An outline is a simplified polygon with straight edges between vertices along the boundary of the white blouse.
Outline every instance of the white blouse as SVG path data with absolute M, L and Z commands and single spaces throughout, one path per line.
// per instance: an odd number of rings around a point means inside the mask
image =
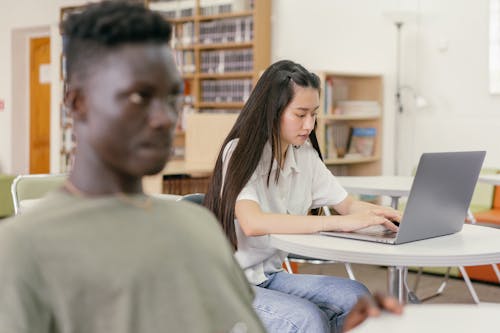
M 297 147 L 289 145 L 283 169 L 277 168 L 277 162 L 274 158 L 269 185 L 267 187 L 267 175 L 271 158 L 271 146 L 269 142 L 265 146 L 260 162 L 250 179 L 238 196 L 236 200 L 251 200 L 257 202 L 263 212 L 296 215 L 306 215 L 310 209 L 329 205 L 338 204 L 346 198 L 347 193 L 321 160 L 308 140 L 303 146 Z M 265 273 L 270 273 L 282 270 L 282 263 L 287 254 L 270 246 L 269 241 L 269 235 L 248 237 L 243 232 L 235 218 L 235 223 L 238 248 L 235 256 L 245 273 L 250 283 L 257 285 L 267 280 Z M 223 178 L 224 180 L 228 163 L 239 140 L 235 139 L 228 143 L 224 149 L 223 158 Z M 275 182 L 276 172 L 280 172 L 278 183 Z

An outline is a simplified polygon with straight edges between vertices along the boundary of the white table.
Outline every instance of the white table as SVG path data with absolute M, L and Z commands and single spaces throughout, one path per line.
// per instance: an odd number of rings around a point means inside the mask
M 500 304 L 491 303 L 487 304 L 483 303 L 479 305 L 446 304 L 432 305 L 410 305 L 405 307 L 402 315 L 394 315 L 387 313 L 382 313 L 380 317 L 369 318 L 351 331 L 353 333 L 392 332 L 417 333 L 428 332 L 449 332 L 458 333 L 481 332 L 494 332 L 499 330 L 500 320 L 498 315 L 500 312 Z
M 392 245 L 332 237 L 316 234 L 303 235 L 291 234 L 270 234 L 270 241 L 272 246 L 281 250 L 309 257 L 354 263 L 389 266 L 395 269 L 388 274 L 388 293 L 397 298 L 402 302 L 406 302 L 406 266 L 431 266 L 435 267 L 450 266 L 469 266 L 489 264 L 500 262 L 500 229 L 496 229 L 473 225 L 464 225 L 463 231 L 455 234 L 397 245 Z M 391 279 L 397 279 L 397 288 L 392 288 L 395 283 Z
M 480 182 L 496 186 L 500 186 L 500 174 L 491 174 L 487 175 L 480 175 L 478 178 L 478 182 Z M 498 267 L 495 262 L 492 266 L 493 269 L 499 282 L 500 282 L 500 271 Z M 469 218 L 471 222 L 473 224 L 477 222 L 473 214 L 469 212 Z
M 345 189 L 351 194 L 381 195 L 391 197 L 391 207 L 397 209 L 399 198 L 404 197 L 409 195 L 413 181 L 413 177 L 401 176 L 360 176 L 358 177 L 344 176 L 335 177 Z
M 491 174 L 489 175 L 480 175 L 478 179 L 478 182 L 487 183 L 487 184 L 496 185 L 500 185 L 500 174 Z

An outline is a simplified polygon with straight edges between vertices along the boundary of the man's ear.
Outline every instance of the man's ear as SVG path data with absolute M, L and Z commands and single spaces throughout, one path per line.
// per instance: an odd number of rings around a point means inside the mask
M 86 119 L 87 111 L 84 96 L 82 89 L 78 88 L 71 88 L 66 91 L 64 98 L 64 104 L 71 114 L 74 119 L 77 120 L 83 121 Z

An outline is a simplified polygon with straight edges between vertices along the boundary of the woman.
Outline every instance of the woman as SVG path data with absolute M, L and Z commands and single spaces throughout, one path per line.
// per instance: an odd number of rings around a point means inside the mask
M 206 198 L 206 204 L 215 214 L 236 251 L 235 255 L 251 283 L 255 286 L 256 297 L 254 307 L 269 332 L 319 332 L 340 331 L 345 317 L 360 297 L 369 293 L 365 286 L 357 282 L 339 277 L 289 274 L 282 270 L 282 263 L 286 254 L 270 246 L 267 234 L 278 233 L 313 233 L 330 230 L 351 231 L 375 224 L 382 224 L 393 230 L 398 230 L 390 220 L 399 221 L 400 214 L 392 209 L 354 200 L 349 197 L 322 161 L 314 129 L 319 106 L 320 82 L 317 76 L 298 64 L 285 60 L 271 65 L 262 75 L 225 141 L 217 160 L 212 180 Z M 331 206 L 341 215 L 329 216 L 308 216 L 308 210 L 325 205 Z

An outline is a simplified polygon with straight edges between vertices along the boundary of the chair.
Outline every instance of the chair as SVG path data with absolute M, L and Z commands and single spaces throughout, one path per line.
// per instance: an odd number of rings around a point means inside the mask
M 151 197 L 164 200 L 171 201 L 177 201 L 183 196 L 174 194 L 154 193 L 156 194 L 149 194 Z
M 323 264 L 336 263 L 335 261 L 312 258 L 291 254 L 289 254 L 285 259 L 285 267 L 289 273 L 293 274 L 293 270 L 292 270 L 290 262 L 304 263 L 317 264 Z M 184 201 L 189 201 L 201 205 L 203 205 L 205 195 L 201 193 L 195 193 L 189 194 L 183 196 L 177 200 Z M 344 263 L 349 277 L 350 279 L 355 280 L 355 276 L 354 275 L 351 267 L 349 263 Z M 327 207 L 323 207 L 323 211 L 325 212 L 325 215 L 331 215 L 329 210 Z
M 187 194 L 180 197 L 177 201 L 189 201 L 196 204 L 201 205 L 203 205 L 204 197 L 205 199 L 205 194 L 201 193 L 190 193 L 192 194 Z
M 23 210 L 31 206 L 41 198 L 48 192 L 62 186 L 67 177 L 67 174 L 38 174 L 34 175 L 20 175 L 15 178 L 11 186 L 11 191 L 14 208 L 14 214 L 17 215 L 21 214 Z
M 305 263 L 318 265 L 323 264 L 327 264 L 338 263 L 337 261 L 314 258 L 302 256 L 291 253 L 289 253 L 284 262 L 286 269 L 290 274 L 294 274 L 293 270 L 291 266 L 291 262 L 298 263 Z M 356 280 L 356 279 L 351 266 L 350 263 L 344 263 L 348 276 L 352 280 Z M 328 216 L 332 215 L 330 210 L 329 207 L 325 206 L 321 208 L 324 215 Z
M 493 226 L 498 228 L 500 223 L 500 186 L 495 186 L 493 194 L 492 210 L 479 212 L 473 214 L 470 208 L 467 212 L 467 220 L 472 224 L 478 224 L 488 226 Z M 500 271 L 495 263 L 490 265 L 486 265 L 471 267 L 467 267 L 459 266 L 458 269 L 475 303 L 480 303 L 479 299 L 470 279 L 469 272 L 474 273 L 478 270 L 491 266 L 493 270 L 494 276 L 490 282 L 498 282 L 500 279 Z M 443 280 L 437 290 L 432 294 L 421 299 L 422 302 L 438 296 L 443 293 L 447 285 L 452 267 L 447 267 Z M 418 271 L 413 290 L 416 292 L 423 270 L 421 266 Z M 478 183 L 477 188 L 481 185 Z

